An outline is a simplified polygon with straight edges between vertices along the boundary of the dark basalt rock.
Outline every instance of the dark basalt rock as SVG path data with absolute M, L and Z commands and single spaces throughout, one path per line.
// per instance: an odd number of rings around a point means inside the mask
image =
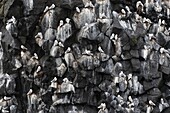
M 162 78 L 157 78 L 159 79 L 155 79 L 148 81 L 144 81 L 143 85 L 144 83 L 144 90 L 148 90 L 154 87 L 155 87 L 155 88 L 160 86 L 161 84 L 161 82 Z
M 137 59 L 131 59 L 131 63 L 132 65 L 133 71 L 139 71 L 140 67 L 140 61 Z
M 123 70 L 128 72 L 132 72 L 132 66 L 130 61 L 123 61 L 121 62 L 123 66 Z
M 154 88 L 148 92 L 148 99 L 153 101 L 154 102 L 155 102 L 159 99 L 161 95 L 161 91 L 157 88 Z
M 162 72 L 169 75 L 170 73 L 169 67 L 165 66 L 161 66 L 160 69 Z
M 132 1 L 128 0 L 1 0 L 0 3 L 0 89 L 0 112 L 21 113 L 102 113 L 132 113 L 160 113 L 161 98 L 170 105 L 170 66 L 169 61 L 170 56 L 169 21 L 170 21 L 167 8 L 169 1 L 162 1 L 160 5 L 159 2 L 153 1 L 153 4 L 148 3 L 148 13 L 147 6 L 143 0 L 141 5 L 137 4 L 137 0 Z M 156 5 L 164 9 L 160 12 L 156 10 Z M 161 112 L 164 113 L 169 113 L 168 107 Z M 147 111 L 150 106 L 152 111 Z M 146 24 L 150 24 L 148 30 Z M 151 105 L 151 101 L 156 105 Z M 165 25 L 165 30 L 162 29 Z M 152 20 L 150 23 L 148 19 Z
M 126 31 L 122 31 L 119 36 L 120 36 L 121 40 L 121 43 L 123 47 L 123 50 L 130 50 L 130 42 L 129 44 L 130 39 L 128 33 Z
M 140 22 L 139 22 L 136 27 L 136 31 L 135 32 L 136 36 L 143 36 L 145 34 L 145 30 L 142 23 Z
M 105 52 L 106 55 L 107 53 L 107 55 L 111 56 L 115 53 L 114 50 L 115 52 L 114 48 L 115 49 L 113 45 L 112 44 L 111 40 L 109 40 L 109 38 L 105 36 L 104 40 L 102 41 L 100 45 L 101 45 L 101 46 Z
M 165 45 L 167 41 L 167 37 L 162 33 L 158 33 L 158 38 L 157 36 L 158 41 L 157 41 L 159 45 L 164 46 L 165 46 Z
M 135 58 L 139 58 L 139 54 L 138 50 L 131 50 L 130 52 L 131 56 Z
M 6 17 L 8 13 L 10 8 L 14 2 L 16 0 L 2 0 L 0 3 L 0 16 L 2 17 Z
M 83 7 L 83 1 L 81 0 L 60 0 L 59 3 L 60 1 L 60 6 L 64 8 L 72 9 L 76 7 Z
M 133 57 L 132 56 L 129 51 L 123 51 L 122 54 L 121 58 L 124 60 L 129 60 Z

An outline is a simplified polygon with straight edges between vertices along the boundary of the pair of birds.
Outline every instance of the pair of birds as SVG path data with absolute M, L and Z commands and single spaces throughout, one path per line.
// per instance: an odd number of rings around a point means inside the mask
M 45 13 L 49 10 L 51 10 L 55 8 L 55 4 L 52 4 L 50 7 L 48 6 L 45 7 L 44 13 Z
M 161 101 L 159 105 L 159 109 L 161 113 L 165 108 L 169 107 L 169 104 L 163 101 L 165 100 L 162 98 L 161 98 L 160 102 Z M 156 104 L 151 100 L 150 99 L 147 106 L 147 110 L 146 113 L 151 113 L 153 109 L 154 106 L 155 108 Z
M 93 53 L 89 50 L 87 49 L 86 48 L 82 54 L 89 55 L 93 55 Z M 98 50 L 100 53 L 104 53 L 104 51 L 100 45 L 98 48 Z
M 105 103 L 101 103 L 100 106 L 97 107 L 101 110 L 98 111 L 98 113 L 109 113 L 107 107 L 106 109 L 106 104 Z
M 85 8 L 91 7 L 89 8 L 94 8 L 94 6 L 91 1 L 89 1 L 85 3 Z M 76 7 L 76 12 L 78 13 L 82 12 L 81 11 L 79 7 Z
M 71 92 L 75 93 L 75 88 L 72 84 L 72 82 L 67 79 L 69 78 L 65 78 L 64 77 L 63 82 L 61 85 L 61 92 L 68 92 L 73 91 Z

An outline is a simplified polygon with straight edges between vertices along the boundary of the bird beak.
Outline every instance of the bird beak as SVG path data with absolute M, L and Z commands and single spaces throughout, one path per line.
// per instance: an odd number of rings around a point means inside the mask
M 101 106 L 101 105 L 97 107 L 99 108 L 103 107 Z

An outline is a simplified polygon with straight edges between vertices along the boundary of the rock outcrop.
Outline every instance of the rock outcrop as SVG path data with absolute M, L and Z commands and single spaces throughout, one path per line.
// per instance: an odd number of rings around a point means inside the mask
M 9 112 L 12 113 L 153 113 L 170 113 L 169 107 L 170 101 L 169 95 L 170 91 L 170 15 L 169 0 L 158 1 L 116 0 L 1 0 L 0 3 L 0 112 L 5 113 Z

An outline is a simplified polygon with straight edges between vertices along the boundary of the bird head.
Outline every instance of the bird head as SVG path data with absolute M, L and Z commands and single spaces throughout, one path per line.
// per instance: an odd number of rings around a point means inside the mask
M 165 48 L 164 50 L 164 48 L 160 48 L 160 52 L 161 54 L 164 53 Z
M 131 79 L 132 78 L 132 74 L 130 74 L 132 73 L 128 74 L 128 79 Z
M 41 32 L 38 32 L 36 36 L 35 37 L 35 38 L 39 38 L 43 39 L 43 36 Z
M 28 49 L 24 46 L 22 45 L 21 45 L 21 49 L 26 50 Z
M 105 103 L 101 103 L 100 106 L 97 107 L 104 110 L 106 108 L 106 104 Z
M 38 56 L 35 52 L 33 58 L 37 59 L 38 61 Z
M 68 83 L 69 82 L 68 78 L 64 78 L 63 81 L 64 83 Z
M 0 32 L 0 40 L 2 40 L 2 32 Z
M 41 66 L 38 66 L 37 70 L 36 71 L 36 72 L 40 72 L 41 70 Z
M 60 22 L 59 26 L 62 26 L 64 24 L 63 20 L 60 20 Z
M 153 103 L 150 99 L 149 101 L 149 105 L 156 106 L 155 103 Z
M 70 19 L 68 18 L 66 18 L 66 23 L 69 23 L 70 21 Z
M 80 7 L 76 7 L 76 10 L 79 14 L 81 12 L 79 8 Z
M 125 15 L 126 13 L 127 12 L 123 9 L 121 9 L 121 14 Z
M 55 78 L 50 82 L 56 82 L 57 81 L 57 77 L 53 77 Z

